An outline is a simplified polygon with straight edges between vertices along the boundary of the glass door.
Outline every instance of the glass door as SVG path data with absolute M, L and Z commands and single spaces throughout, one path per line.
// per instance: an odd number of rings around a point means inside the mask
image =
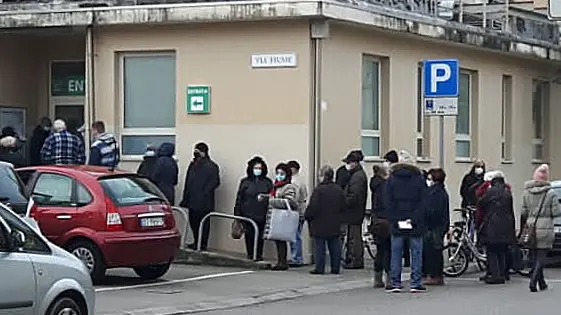
M 66 105 L 54 105 L 54 119 L 63 119 L 66 123 L 69 129 L 73 127 L 77 129 L 84 125 L 84 105 L 76 104 L 70 104 Z

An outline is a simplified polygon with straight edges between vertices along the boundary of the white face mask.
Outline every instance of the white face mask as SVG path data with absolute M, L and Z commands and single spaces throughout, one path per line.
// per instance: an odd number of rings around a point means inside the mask
M 345 168 L 350 171 L 351 169 L 352 171 L 352 165 L 351 164 L 347 164 L 346 163 Z
M 433 185 L 434 183 L 432 180 L 428 179 L 426 181 L 427 186 L 429 186 L 429 187 Z
M 388 168 L 390 168 L 391 164 L 390 162 L 386 161 L 383 162 L 383 167 Z
M 475 169 L 475 174 L 480 175 L 484 172 L 483 169 L 484 168 L 478 167 L 476 168 Z
M 319 183 L 323 183 L 324 182 L 324 178 L 325 177 L 321 176 L 318 178 L 319 182 Z

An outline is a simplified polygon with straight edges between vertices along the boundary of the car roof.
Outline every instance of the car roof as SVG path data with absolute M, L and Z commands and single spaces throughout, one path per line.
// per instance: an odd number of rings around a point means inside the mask
M 3 167 L 10 168 L 14 168 L 14 165 L 11 163 L 3 161 L 0 161 L 0 167 L 5 168 Z
M 88 165 L 47 165 L 45 166 L 39 166 L 19 168 L 18 170 L 29 170 L 46 171 L 44 172 L 53 171 L 61 171 L 70 174 L 75 175 L 84 174 L 88 175 L 97 179 L 98 178 L 111 175 L 128 174 L 137 174 L 129 171 L 115 169 L 113 170 L 105 167 Z

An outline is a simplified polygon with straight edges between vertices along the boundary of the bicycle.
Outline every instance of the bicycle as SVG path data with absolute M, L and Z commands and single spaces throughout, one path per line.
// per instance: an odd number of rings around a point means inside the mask
M 368 226 L 370 222 L 370 218 L 364 218 L 362 225 L 362 240 L 364 245 L 364 249 L 365 249 L 369 257 L 373 260 L 375 259 L 376 251 L 376 246 L 373 235 L 369 232 Z M 341 237 L 342 242 L 341 261 L 346 263 L 346 253 L 348 249 L 347 246 L 347 230 L 345 229 L 342 233 L 342 239 Z
M 469 267 L 469 263 L 475 261 L 481 271 L 485 271 L 487 258 L 483 248 L 477 244 L 477 234 L 475 231 L 475 225 L 474 216 L 476 209 L 475 207 L 466 207 L 468 208 L 456 209 L 454 211 L 462 213 L 463 220 L 455 222 L 450 233 L 450 239 L 448 243 L 443 249 L 443 253 L 447 259 L 445 257 L 445 263 L 448 262 L 452 264 L 451 266 L 445 266 L 443 271 L 446 276 L 451 277 L 458 277 L 465 273 Z M 521 257 L 520 266 L 514 270 L 509 270 L 510 274 L 519 274 L 523 276 L 529 276 L 532 271 L 532 265 L 529 249 L 520 248 Z

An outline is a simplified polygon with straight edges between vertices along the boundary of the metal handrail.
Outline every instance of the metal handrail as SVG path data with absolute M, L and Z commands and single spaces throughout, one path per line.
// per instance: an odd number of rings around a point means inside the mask
M 202 241 L 201 236 L 203 232 L 204 224 L 211 216 L 226 218 L 234 220 L 239 220 L 251 223 L 253 227 L 254 231 L 253 255 L 252 259 L 257 261 L 257 251 L 259 232 L 258 227 L 255 221 L 249 218 L 218 212 L 211 212 L 204 216 L 200 223 L 198 231 L 197 244 L 197 251 L 201 251 Z
M 184 208 L 173 206 L 171 210 L 176 211 L 180 213 L 184 217 L 185 225 L 186 225 L 184 228 L 184 233 L 181 233 L 181 243 L 180 248 L 183 249 L 185 248 L 185 245 L 188 232 L 188 228 L 187 226 L 189 222 L 188 213 Z

